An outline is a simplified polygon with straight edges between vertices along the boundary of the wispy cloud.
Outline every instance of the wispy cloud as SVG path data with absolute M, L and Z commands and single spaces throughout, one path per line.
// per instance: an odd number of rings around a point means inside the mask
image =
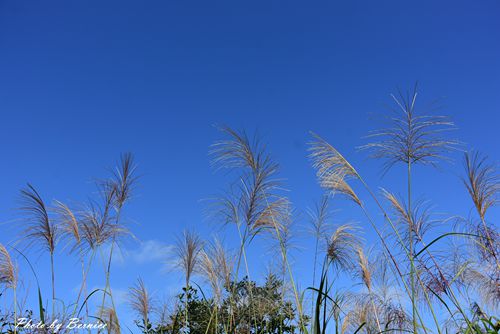
M 172 252 L 172 246 L 163 243 L 159 241 L 153 240 L 147 240 L 141 242 L 138 247 L 126 249 L 127 248 L 121 248 L 113 257 L 114 263 L 121 264 L 130 263 L 137 264 L 158 263 L 165 263 L 171 254 Z
M 115 307 L 124 306 L 128 303 L 128 290 L 124 289 L 118 289 L 120 288 L 114 289 L 112 287 L 112 293 L 115 306 Z

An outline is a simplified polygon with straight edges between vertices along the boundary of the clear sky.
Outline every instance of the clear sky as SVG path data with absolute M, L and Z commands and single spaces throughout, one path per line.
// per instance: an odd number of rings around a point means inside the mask
M 390 93 L 411 88 L 417 80 L 420 86 L 419 107 L 437 98 L 443 107 L 439 113 L 450 115 L 459 128 L 453 136 L 499 161 L 498 130 L 500 118 L 500 5 L 498 1 L 140 1 L 0 1 L 0 142 L 2 160 L 0 178 L 0 242 L 6 243 L 14 239 L 18 228 L 19 191 L 28 181 L 34 184 L 48 202 L 58 199 L 72 204 L 94 195 L 93 178 L 103 178 L 122 152 L 134 152 L 141 177 L 137 192 L 125 215 L 136 237 L 144 243 L 127 242 L 125 263 L 118 263 L 112 282 L 119 294 L 128 287 L 139 273 L 159 296 L 171 294 L 181 282 L 174 272 L 161 273 L 162 246 L 171 244 L 185 227 L 194 228 L 207 238 L 220 228 L 204 219 L 204 199 L 225 189 L 228 180 L 210 169 L 207 153 L 210 144 L 221 136 L 212 125 L 223 124 L 261 134 L 281 168 L 297 211 L 303 212 L 322 196 L 307 158 L 308 131 L 315 131 L 337 146 L 365 174 L 375 188 L 382 185 L 399 192 L 397 168 L 380 180 L 380 163 L 368 160 L 354 148 L 364 143 L 363 136 L 377 125 L 368 116 L 385 112 Z M 471 206 L 459 181 L 461 163 L 442 164 L 439 171 L 423 167 L 417 171 L 415 191 L 422 197 L 431 199 L 440 212 L 468 215 Z M 59 252 L 58 273 L 60 293 L 71 293 L 78 278 L 77 262 Z M 311 256 L 303 250 L 310 244 L 301 238 L 295 257 L 299 277 L 309 277 Z M 336 224 L 352 219 L 367 223 L 349 207 L 338 201 L 339 216 Z M 258 249 L 251 265 L 259 269 L 270 257 Z M 40 269 L 47 264 L 46 257 L 31 253 Z M 235 243 L 234 234 L 224 233 L 227 243 Z

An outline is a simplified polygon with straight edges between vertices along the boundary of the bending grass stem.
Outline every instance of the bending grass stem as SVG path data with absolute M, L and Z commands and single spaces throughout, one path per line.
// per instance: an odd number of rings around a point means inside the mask
M 55 299 L 56 301 L 55 294 L 55 282 L 54 263 L 54 256 L 53 252 L 50 253 L 51 269 L 51 275 L 52 293 L 52 315 L 54 318 L 55 314 Z
M 354 171 L 357 178 L 358 178 L 377 205 L 383 214 L 385 219 L 388 221 L 392 229 L 395 233 L 398 238 L 398 240 L 402 247 L 405 251 L 407 258 L 410 259 L 409 249 L 405 246 L 401 235 L 387 213 L 383 207 L 380 202 L 371 189 L 364 180 L 351 165 L 352 170 Z M 428 306 L 434 315 L 433 305 L 427 300 Z M 436 318 L 435 320 L 436 324 L 438 333 L 441 333 L 440 329 L 437 325 L 438 323 Z M 425 328 L 423 325 L 422 327 L 425 332 Z M 416 314 L 418 315 L 418 310 L 416 310 Z M 416 322 L 416 319 L 414 318 L 413 322 Z
M 396 269 L 401 280 L 405 288 L 406 293 L 411 297 L 411 292 L 404 278 L 404 274 L 401 271 L 397 262 L 395 258 L 391 252 L 385 240 L 380 232 L 377 228 L 373 220 L 364 206 L 365 205 L 361 205 L 362 210 L 369 221 L 372 227 L 382 242 L 382 243 L 387 253 L 387 255 L 384 251 L 385 257 L 389 256 Z M 421 317 L 417 309 L 416 314 L 418 317 L 424 331 L 427 333 Z M 439 324 L 435 316 L 434 318 L 435 323 L 438 328 Z M 402 243 L 402 240 L 397 231 L 396 233 L 398 236 L 401 243 Z M 385 217 L 390 221 L 387 214 L 386 215 L 384 210 Z M 403 246 L 408 256 L 407 248 Z M 440 332 L 439 328 L 438 330 L 439 334 Z M 391 224 L 392 226 L 392 221 Z
M 248 281 L 248 285 L 247 287 L 249 291 L 250 297 L 252 301 L 254 300 L 249 269 L 246 253 L 245 245 L 247 236 L 248 234 L 248 228 L 245 228 L 245 232 L 243 236 L 242 237 L 241 231 L 240 224 L 237 224 L 239 236 L 241 241 L 241 245 L 240 254 L 238 262 L 238 269 L 236 270 L 239 270 L 241 255 L 243 255 L 243 258 L 245 266 Z M 257 330 L 257 325 L 256 312 L 255 308 L 252 308 L 254 317 L 254 325 Z
M 106 270 L 104 255 L 101 247 L 100 249 L 101 261 L 102 261 L 106 277 L 106 281 L 107 283 L 104 290 L 103 297 L 101 305 L 101 312 L 104 308 L 105 304 L 105 298 L 107 293 L 109 293 L 112 305 L 112 308 L 115 312 L 116 314 L 116 310 L 114 300 L 111 289 L 109 285 L 109 271 Z
M 13 287 L 14 311 L 14 334 L 17 334 L 17 289 L 16 284 L 15 282 Z
M 92 249 L 92 252 L 89 261 L 87 269 L 83 273 L 83 279 L 82 284 L 79 291 L 76 302 L 75 301 L 75 306 L 72 317 L 74 317 L 78 308 L 78 304 L 82 293 L 86 287 L 87 276 L 90 270 L 92 262 L 94 258 L 95 254 L 95 249 Z M 86 307 L 87 315 L 88 317 L 88 306 L 86 303 Z M 83 258 L 82 260 L 82 266 L 83 264 Z
M 411 295 L 412 305 L 412 311 L 414 319 L 416 314 L 416 305 L 415 276 L 414 256 L 413 243 L 413 218 L 411 208 L 411 166 L 410 157 L 408 157 L 407 170 L 407 181 L 408 203 L 408 210 L 407 215 L 409 219 L 408 224 L 409 247 L 410 263 L 410 277 L 412 296 Z M 417 325 L 415 319 L 413 322 L 413 327 L 414 333 L 417 333 Z
M 290 282 L 291 282 L 299 315 L 299 322 L 302 328 L 303 333 L 307 333 L 307 329 L 305 327 L 303 323 L 303 316 L 302 305 L 299 297 L 298 292 L 288 259 L 285 246 L 282 238 L 277 224 L 275 220 L 274 216 L 271 215 L 271 219 L 273 223 L 275 231 L 279 240 L 282 256 L 288 270 L 290 278 Z M 269 204 L 267 196 L 264 197 L 266 201 L 266 205 L 269 206 Z

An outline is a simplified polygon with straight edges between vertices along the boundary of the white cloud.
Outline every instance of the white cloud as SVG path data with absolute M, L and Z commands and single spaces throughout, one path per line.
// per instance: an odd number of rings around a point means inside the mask
M 111 287 L 111 291 L 113 298 L 114 305 L 117 307 L 124 305 L 128 302 L 128 289 L 115 288 Z M 89 305 L 96 307 L 101 307 L 104 286 L 94 286 L 88 291 L 95 291 L 100 290 L 91 298 L 89 298 Z M 109 305 L 110 298 L 108 294 L 105 295 Z
M 172 246 L 163 243 L 155 240 L 147 240 L 140 243 L 139 247 L 131 249 L 127 249 L 121 248 L 113 257 L 113 261 L 118 264 L 132 263 L 135 264 L 142 264 L 158 262 L 162 263 L 166 262 L 172 251 Z
M 119 307 L 128 303 L 128 290 L 124 289 L 122 289 L 116 288 L 118 289 L 111 288 L 112 293 L 113 297 L 113 302 L 114 300 L 115 307 Z

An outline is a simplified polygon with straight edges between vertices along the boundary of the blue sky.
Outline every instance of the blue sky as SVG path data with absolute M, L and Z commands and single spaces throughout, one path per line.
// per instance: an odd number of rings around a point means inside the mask
M 381 164 L 356 151 L 368 131 L 378 126 L 369 115 L 385 112 L 391 93 L 420 84 L 420 107 L 437 98 L 443 107 L 439 113 L 450 115 L 459 128 L 452 136 L 498 160 L 498 131 L 500 104 L 500 41 L 499 5 L 497 1 L 344 2 L 252 1 L 42 1 L 1 1 L 0 8 L 0 135 L 2 163 L 0 201 L 1 243 L 13 240 L 21 223 L 17 212 L 19 191 L 28 181 L 34 184 L 48 202 L 56 198 L 73 204 L 94 195 L 93 179 L 104 177 L 123 151 L 134 152 L 141 177 L 137 193 L 126 211 L 126 219 L 142 244 L 127 242 L 125 264 L 117 264 L 113 285 L 124 292 L 139 273 L 159 295 L 171 293 L 181 282 L 174 272 L 161 273 L 162 246 L 171 244 L 184 228 L 194 228 L 207 238 L 220 229 L 205 219 L 203 200 L 223 190 L 229 181 L 223 175 L 215 174 L 208 164 L 208 145 L 221 137 L 212 125 L 223 124 L 261 134 L 281 168 L 294 206 L 302 213 L 322 196 L 306 156 L 310 130 L 321 134 L 354 162 L 375 188 L 383 185 L 396 192 L 401 191 L 398 167 L 380 180 Z M 442 164 L 440 169 L 418 168 L 415 189 L 420 197 L 432 199 L 439 212 L 467 215 L 471 207 L 459 179 L 461 164 Z M 77 262 L 59 253 L 60 291 L 71 291 Z M 310 270 L 309 241 L 300 239 L 295 258 L 299 278 Z M 348 203 L 335 202 L 340 212 L 335 223 L 363 219 Z M 256 248 L 253 265 L 258 272 L 269 256 Z M 46 264 L 46 258 L 32 252 L 41 271 Z M 229 244 L 236 242 L 230 230 L 223 236 Z M 145 254 L 161 253 L 149 261 Z

